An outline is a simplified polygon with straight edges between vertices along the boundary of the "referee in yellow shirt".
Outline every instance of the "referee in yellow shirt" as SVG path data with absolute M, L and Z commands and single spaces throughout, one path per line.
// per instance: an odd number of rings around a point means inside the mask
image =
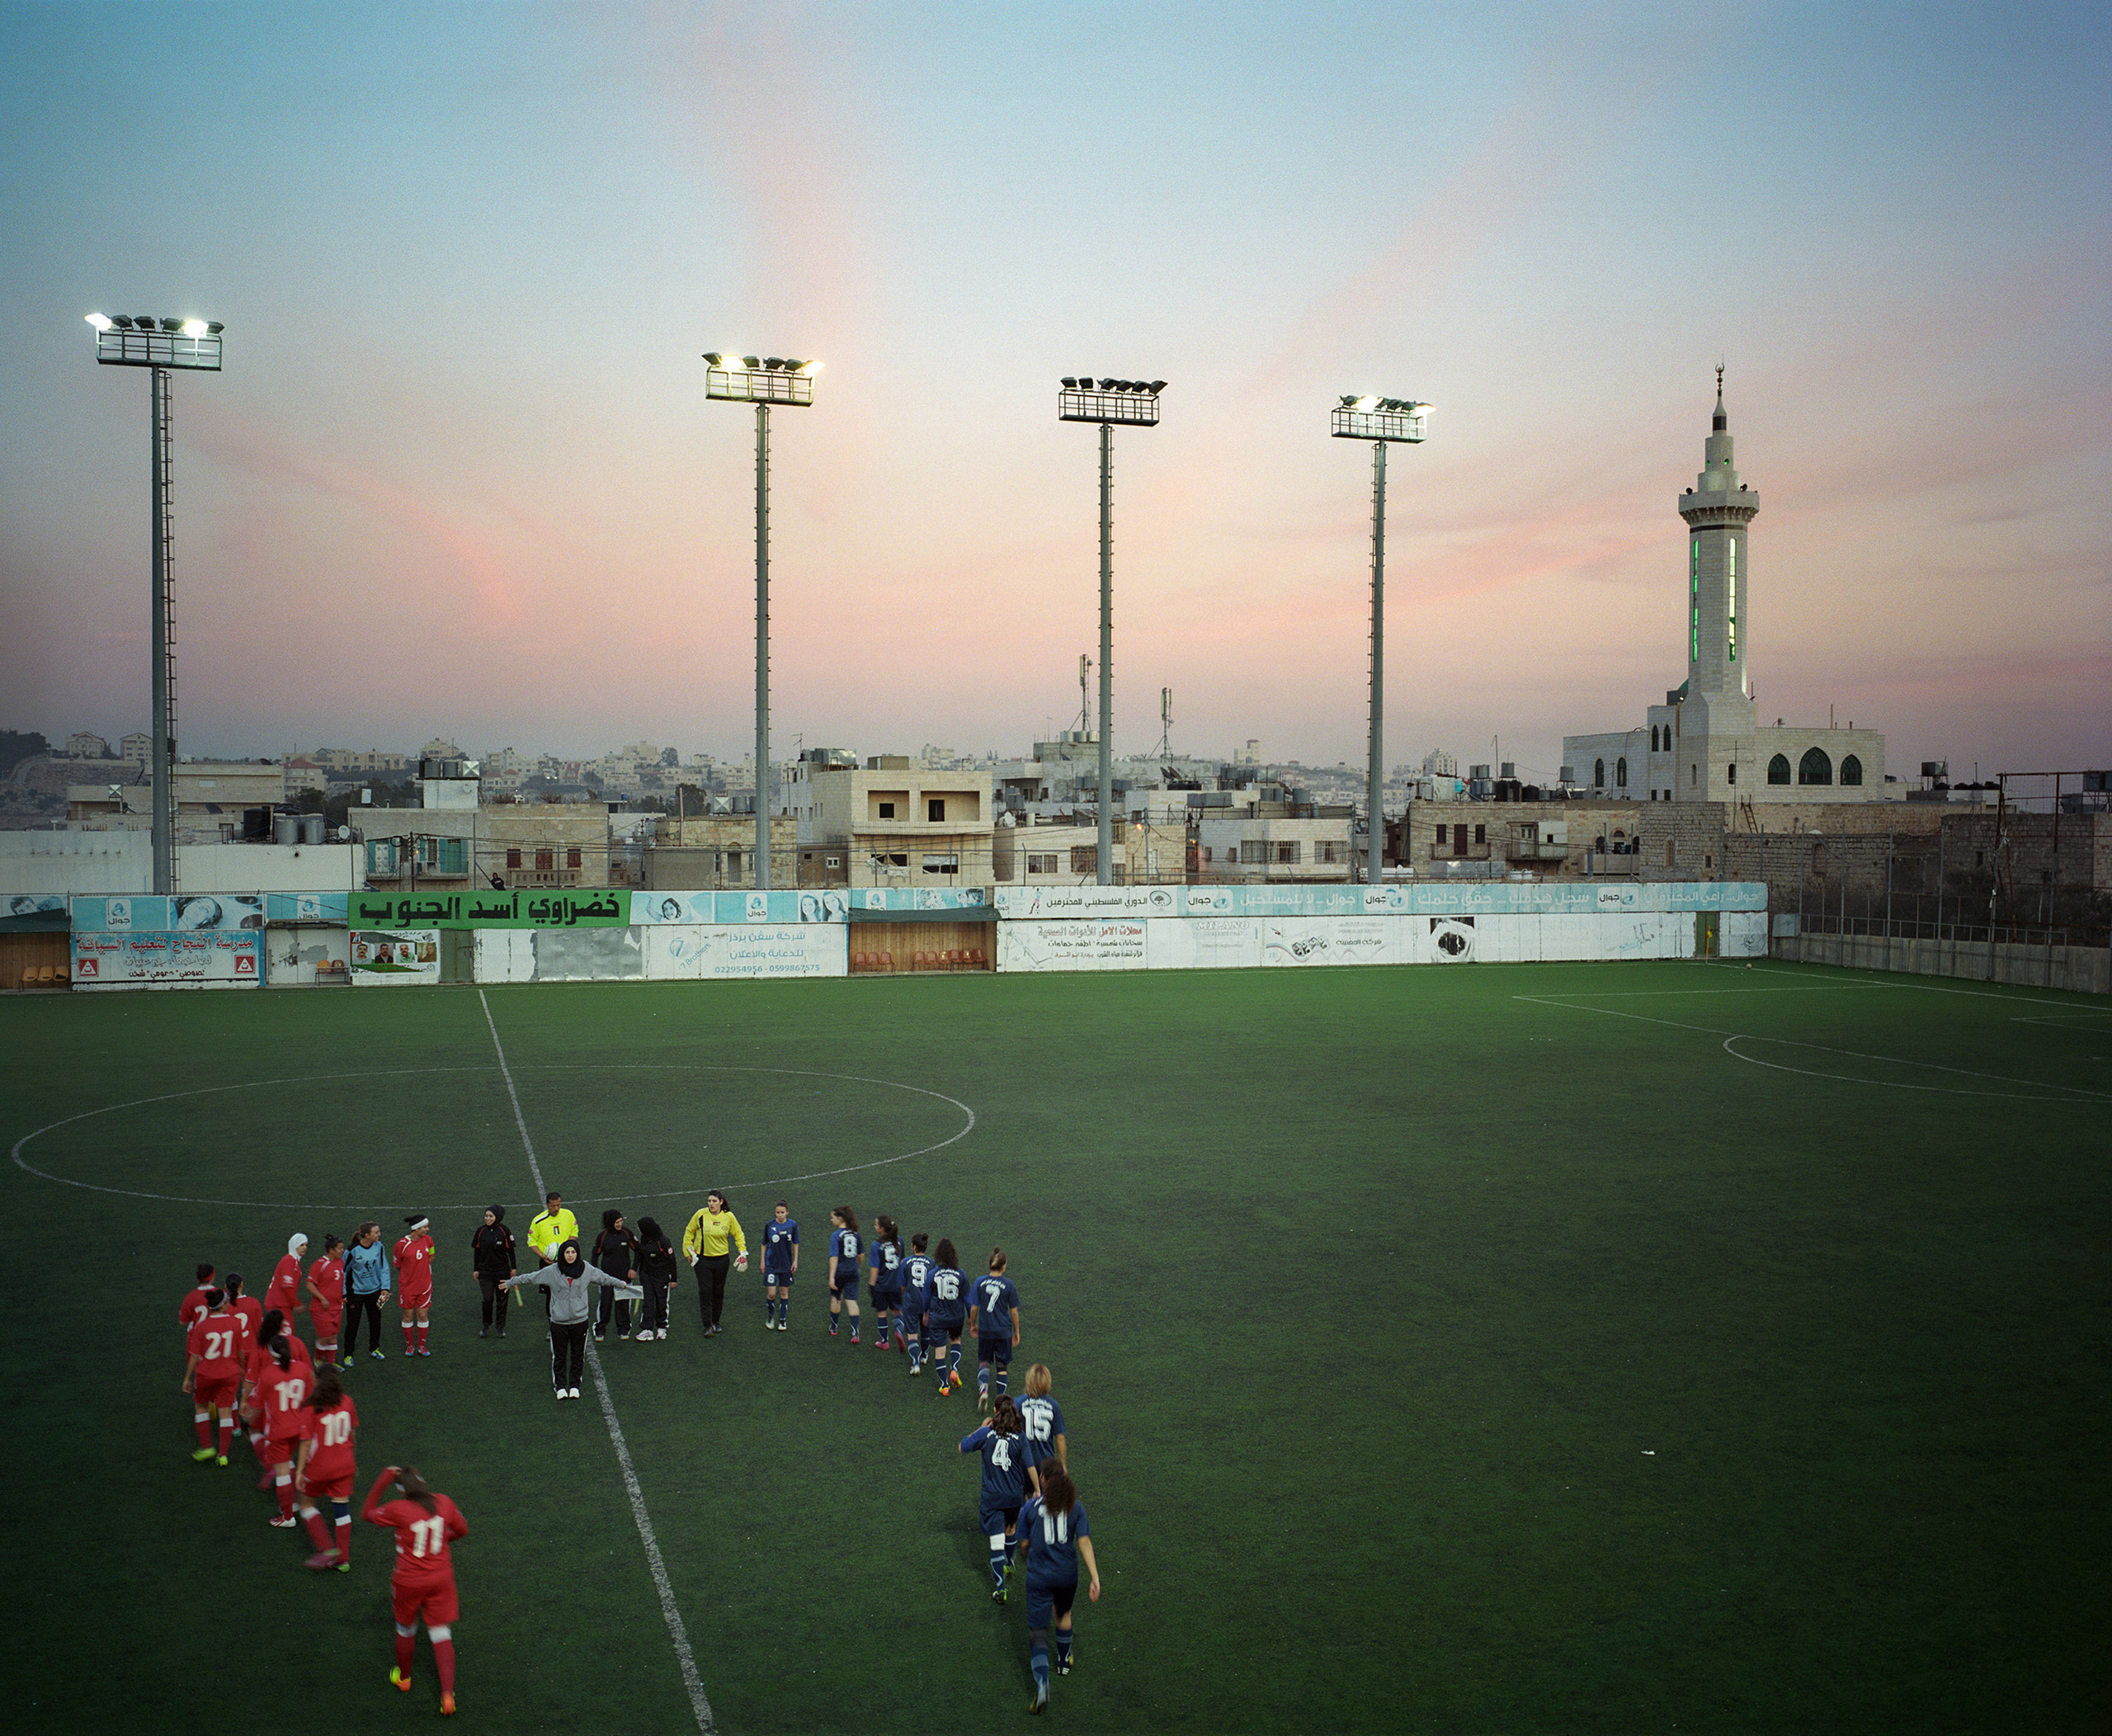
M 574 1215 L 563 1206 L 561 1195 L 554 1191 L 546 1196 L 545 1210 L 530 1221 L 527 1238 L 539 1260 L 539 1269 L 553 1262 L 565 1241 L 578 1238 L 578 1224 Z M 550 1306 L 550 1291 L 543 1289 L 546 1314 Z
M 705 1337 L 719 1333 L 729 1258 L 728 1239 L 738 1250 L 737 1270 L 746 1271 L 747 1262 L 745 1237 L 738 1219 L 728 1210 L 724 1193 L 714 1189 L 708 1192 L 705 1205 L 690 1219 L 682 1240 L 683 1252 L 697 1273 L 700 1309 Z

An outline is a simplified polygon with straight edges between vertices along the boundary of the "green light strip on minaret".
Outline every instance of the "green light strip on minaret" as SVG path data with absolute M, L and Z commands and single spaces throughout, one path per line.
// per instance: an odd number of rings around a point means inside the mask
M 1737 656 L 1737 544 L 1734 535 L 1728 543 L 1728 661 L 1736 662 Z
M 1699 564 L 1700 545 L 1698 537 L 1690 539 L 1691 568 L 1690 578 L 1690 665 L 1699 665 Z

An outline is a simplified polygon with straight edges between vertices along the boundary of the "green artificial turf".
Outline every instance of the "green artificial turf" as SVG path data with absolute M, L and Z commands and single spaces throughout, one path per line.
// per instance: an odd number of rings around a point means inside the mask
M 2087 1729 L 2107 1728 L 2107 1221 L 2112 1007 L 2087 998 L 1810 969 L 1655 964 L 277 993 L 80 994 L 0 1004 L 7 1141 L 39 1131 L 2 1171 L 16 1285 L 4 1363 L 9 1490 L 0 1531 L 18 1597 L 4 1632 L 10 1729 L 210 1731 L 316 1719 L 370 1733 L 431 1724 L 437 1695 L 422 1635 L 414 1693 L 390 1691 L 387 1536 L 361 1525 L 351 1575 L 304 1573 L 305 1539 L 272 1531 L 245 1450 L 227 1470 L 195 1465 L 174 1309 L 200 1257 L 265 1281 L 286 1239 L 429 1210 L 441 1250 L 432 1358 L 357 1366 L 361 1467 L 416 1461 L 469 1519 L 458 1554 L 461 1730 L 675 1733 L 695 1727 L 601 1405 L 553 1403 L 533 1300 L 504 1342 L 479 1342 L 467 1240 L 492 1199 L 524 1230 L 535 1191 L 484 1012 L 497 1023 L 541 1170 L 591 1227 L 611 1201 L 679 1226 L 720 1185 L 753 1237 L 782 1192 L 806 1236 L 790 1333 L 763 1333 L 758 1269 L 732 1281 L 726 1336 L 704 1342 L 686 1271 L 667 1343 L 610 1343 L 601 1361 L 719 1729 L 759 1736 L 887 1727 L 983 1733 L 1025 1717 L 1025 1602 L 988 1600 L 967 1395 L 941 1402 L 894 1356 L 825 1337 L 821 1257 L 833 1204 L 955 1239 L 971 1271 L 1002 1242 L 1025 1300 L 1021 1360 L 1051 1362 L 1106 1587 L 1078 1610 L 1079 1669 L 1054 1683 L 1054 1723 L 1079 1731 Z

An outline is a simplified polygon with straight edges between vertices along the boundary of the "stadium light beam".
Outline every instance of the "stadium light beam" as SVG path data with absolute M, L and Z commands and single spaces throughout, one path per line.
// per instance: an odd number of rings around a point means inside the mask
M 150 370 L 150 512 L 152 749 L 151 766 L 153 890 L 161 897 L 177 890 L 173 766 L 177 754 L 176 644 L 172 608 L 173 524 L 169 375 L 174 370 L 220 371 L 223 324 L 191 318 L 104 315 L 98 312 L 84 316 L 96 333 L 96 361 L 101 365 L 145 367 Z
M 1426 436 L 1423 421 L 1431 406 L 1415 400 L 1342 394 L 1331 417 L 1332 436 L 1369 441 L 1374 450 L 1366 854 L 1365 880 L 1369 885 L 1383 882 L 1384 818 L 1383 709 L 1384 679 L 1384 605 L 1386 453 L 1389 443 L 1420 444 Z
M 1112 677 L 1112 434 L 1115 425 L 1156 427 L 1159 418 L 1159 392 L 1166 382 L 1157 382 L 1148 393 L 1123 391 L 1127 383 L 1100 378 L 1097 390 L 1091 377 L 1076 376 L 1059 383 L 1058 420 L 1097 423 L 1100 430 L 1101 559 L 1100 564 L 1100 667 L 1096 883 L 1111 885 L 1113 866 L 1111 742 Z
M 752 356 L 731 359 L 725 352 L 705 352 L 708 399 L 754 404 L 756 411 L 756 651 L 755 675 L 756 889 L 765 892 L 771 889 L 771 842 L 770 831 L 769 620 L 769 413 L 771 406 L 812 407 L 813 375 L 821 365 L 771 356 L 766 364 Z

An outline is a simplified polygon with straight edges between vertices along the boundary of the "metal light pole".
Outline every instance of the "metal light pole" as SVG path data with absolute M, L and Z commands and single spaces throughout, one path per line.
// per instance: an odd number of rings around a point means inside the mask
M 1098 423 L 1100 429 L 1100 678 L 1098 736 L 1097 885 L 1113 884 L 1111 736 L 1112 668 L 1112 433 L 1115 424 L 1155 427 L 1158 420 L 1158 395 L 1167 383 L 1163 380 L 1147 382 L 1080 376 L 1063 378 L 1059 393 L 1058 420 Z
M 153 889 L 157 895 L 167 896 L 176 890 L 174 764 L 177 750 L 176 724 L 177 691 L 172 590 L 172 446 L 169 372 L 176 369 L 220 371 L 223 323 L 155 316 L 106 316 L 97 312 L 84 316 L 95 332 L 98 364 L 150 369 L 152 757 L 151 768 Z
M 771 842 L 770 831 L 769 635 L 769 411 L 771 404 L 812 407 L 813 376 L 822 364 L 780 357 L 732 356 L 707 351 L 707 399 L 753 403 L 756 410 L 756 649 L 755 658 L 756 888 L 766 892 L 771 887 Z
M 1370 646 L 1365 884 L 1376 885 L 1383 881 L 1384 818 L 1383 708 L 1384 686 L 1384 608 L 1386 451 L 1388 443 L 1420 444 L 1426 437 L 1424 421 L 1431 406 L 1413 400 L 1344 395 L 1332 415 L 1332 437 L 1370 441 L 1374 446 Z

